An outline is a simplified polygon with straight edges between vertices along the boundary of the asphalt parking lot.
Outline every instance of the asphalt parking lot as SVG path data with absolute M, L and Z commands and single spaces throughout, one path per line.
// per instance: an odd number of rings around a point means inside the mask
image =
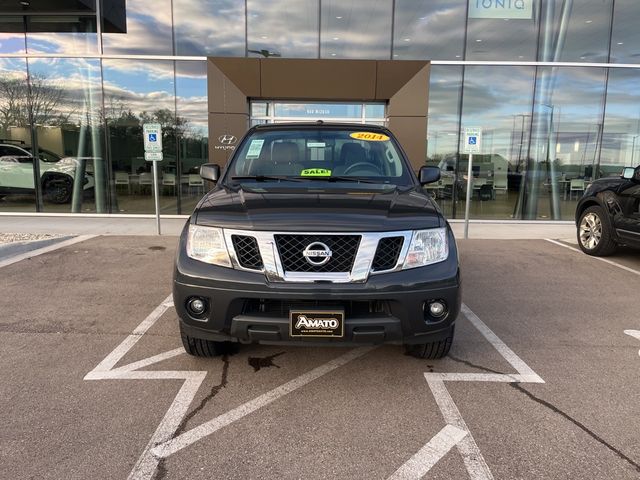
M 576 252 L 572 243 L 540 240 L 460 240 L 465 310 L 458 320 L 455 341 L 449 358 L 431 362 L 404 356 L 400 346 L 345 348 L 303 348 L 249 345 L 218 359 L 196 359 L 183 354 L 170 295 L 175 237 L 92 237 L 13 264 L 0 259 L 0 342 L 0 424 L 0 478 L 100 479 L 259 478 L 379 478 L 488 479 L 640 478 L 640 318 L 638 300 L 640 253 L 624 252 L 604 262 Z

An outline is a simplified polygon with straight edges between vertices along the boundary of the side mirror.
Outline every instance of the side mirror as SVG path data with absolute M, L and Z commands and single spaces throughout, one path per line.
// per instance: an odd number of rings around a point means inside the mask
M 621 176 L 625 179 L 631 179 L 633 178 L 635 173 L 635 169 L 631 167 L 627 167 L 625 168 L 624 168 Z
M 200 166 L 200 175 L 202 179 L 208 180 L 212 182 L 217 182 L 220 176 L 220 168 L 217 164 L 204 164 Z
M 419 171 L 419 181 L 421 185 L 423 185 L 435 182 L 439 180 L 441 176 L 439 167 L 422 166 Z

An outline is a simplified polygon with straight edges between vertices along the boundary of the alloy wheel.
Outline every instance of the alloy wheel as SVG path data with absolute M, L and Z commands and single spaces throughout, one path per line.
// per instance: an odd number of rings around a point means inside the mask
M 589 250 L 595 249 L 599 244 L 602 237 L 602 223 L 600 218 L 594 213 L 589 213 L 583 217 L 580 226 L 580 233 L 579 235 L 580 241 L 583 247 Z

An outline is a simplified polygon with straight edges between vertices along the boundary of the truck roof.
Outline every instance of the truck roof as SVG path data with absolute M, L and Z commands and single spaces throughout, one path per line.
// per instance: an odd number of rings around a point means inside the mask
M 371 124 L 361 124 L 342 122 L 325 122 L 320 120 L 315 122 L 292 122 L 268 124 L 262 124 L 252 127 L 253 130 L 273 130 L 299 128 L 310 128 L 315 129 L 322 128 L 333 129 L 340 128 L 338 129 L 361 130 L 388 131 L 387 127 Z

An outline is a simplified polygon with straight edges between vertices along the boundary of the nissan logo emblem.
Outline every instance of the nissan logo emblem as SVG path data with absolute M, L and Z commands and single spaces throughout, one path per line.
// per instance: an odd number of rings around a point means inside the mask
M 330 260 L 332 256 L 332 252 L 329 247 L 325 244 L 321 242 L 313 242 L 306 247 L 302 253 L 308 263 L 313 266 L 321 266 L 325 264 Z
M 236 143 L 237 142 L 237 138 L 232 135 L 226 134 L 218 137 L 219 144 L 220 143 L 226 145 L 232 145 Z

